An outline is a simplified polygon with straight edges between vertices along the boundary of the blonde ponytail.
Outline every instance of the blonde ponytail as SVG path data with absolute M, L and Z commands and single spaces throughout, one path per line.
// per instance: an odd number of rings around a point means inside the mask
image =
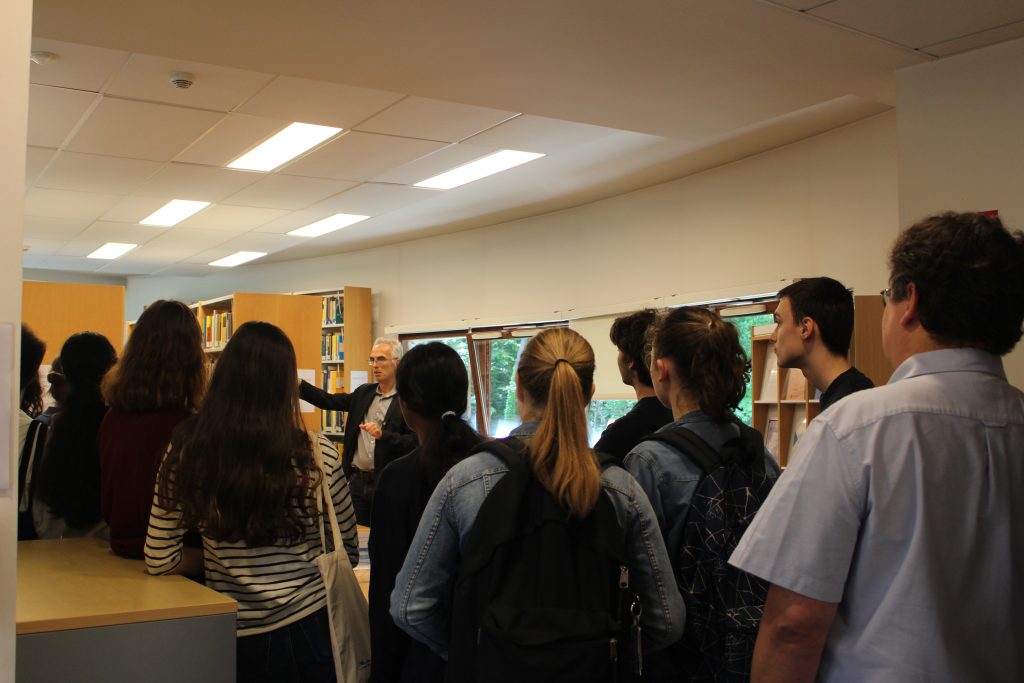
M 521 357 L 518 373 L 520 383 L 535 404 L 544 407 L 538 428 L 529 445 L 531 466 L 537 479 L 573 517 L 584 518 L 593 510 L 601 490 L 600 471 L 596 458 L 589 446 L 585 411 L 593 387 L 594 361 L 593 351 L 588 342 L 576 332 L 562 327 L 544 331 L 529 342 Z

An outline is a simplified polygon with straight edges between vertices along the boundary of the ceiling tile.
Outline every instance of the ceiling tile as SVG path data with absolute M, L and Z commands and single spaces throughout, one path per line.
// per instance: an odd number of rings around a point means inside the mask
M 133 195 L 145 197 L 151 196 L 176 198 L 201 201 L 217 202 L 264 177 L 265 174 L 215 167 L 176 163 L 170 163 L 134 191 Z
M 155 275 L 174 277 L 202 277 L 216 272 L 222 269 L 202 264 L 177 263 L 154 272 Z
M 517 115 L 518 113 L 412 96 L 404 99 L 357 126 L 357 130 L 423 139 L 456 142 L 492 127 Z
M 330 198 L 310 207 L 311 211 L 319 211 L 326 215 L 337 213 L 345 213 L 361 215 L 376 216 L 428 199 L 437 197 L 440 193 L 435 190 L 377 183 L 365 183 L 353 189 Z
M 50 256 L 42 254 L 35 255 L 30 252 L 23 254 L 23 259 L 22 264 L 23 268 L 46 268 Z
M 186 263 L 197 263 L 206 264 L 240 251 L 249 251 L 273 253 L 295 245 L 304 238 L 269 233 L 253 232 L 233 238 L 217 246 L 185 259 Z M 252 263 L 259 263 L 258 259 Z
M 273 174 L 262 179 L 224 200 L 223 204 L 294 210 L 301 209 L 328 197 L 356 186 L 357 182 Z
M 25 181 L 26 187 L 31 186 L 46 167 L 57 152 L 56 149 L 29 146 L 26 151 L 26 162 Z
M 157 196 L 149 197 L 131 196 L 125 197 L 100 216 L 102 220 L 125 223 L 137 223 L 157 210 L 175 197 L 168 195 L 163 197 Z
M 55 86 L 84 91 L 98 92 L 117 72 L 128 58 L 129 52 L 41 38 L 33 37 L 31 50 L 36 51 L 48 51 L 56 54 L 58 58 L 49 64 L 41 65 L 30 63 L 30 83 Z
M 25 215 L 58 218 L 95 220 L 123 198 L 119 195 L 78 192 L 41 188 L 34 188 L 28 192 L 25 203 Z
M 1017 0 L 990 0 L 986 2 L 935 2 L 931 0 L 905 0 L 895 3 L 890 0 L 837 0 L 808 13 L 835 23 L 912 48 L 918 48 L 952 40 L 968 35 L 1024 20 L 1024 4 Z
M 175 260 L 181 260 L 224 243 L 232 238 L 231 234 L 218 231 L 200 230 L 178 227 L 174 227 L 146 243 L 147 252 L 161 250 L 166 253 L 175 256 Z
M 29 145 L 56 148 L 61 146 L 99 96 L 93 93 L 39 85 L 31 85 L 30 89 L 27 140 Z
M 620 132 L 614 129 L 530 115 L 522 115 L 488 130 L 467 140 L 471 144 L 491 147 L 499 149 L 511 149 L 549 154 L 564 149 L 575 148 Z
M 25 245 L 29 246 L 29 250 L 24 254 L 38 257 L 52 255 L 56 254 L 64 245 L 67 242 L 63 240 L 41 239 L 29 238 L 27 237 L 23 240 Z
M 77 257 L 57 256 L 49 256 L 46 261 L 45 268 L 64 271 L 87 272 L 94 272 L 109 261 L 98 259 L 90 259 Z
M 53 162 L 42 177 L 37 180 L 36 185 L 40 187 L 128 195 L 137 186 L 159 170 L 162 164 L 157 162 L 87 154 L 64 152 Z
M 54 240 L 65 242 L 75 237 L 88 227 L 93 219 L 73 219 L 46 217 L 26 215 L 24 219 L 23 228 L 24 237 L 28 238 Z
M 349 132 L 308 155 L 290 164 L 279 172 L 283 174 L 346 180 L 367 180 L 379 175 L 392 168 L 412 161 L 446 146 L 446 143 L 358 132 Z
M 180 107 L 104 97 L 68 145 L 67 150 L 159 161 L 168 161 L 219 121 L 223 114 Z
M 133 243 L 139 245 L 146 244 L 165 233 L 168 229 L 166 228 L 133 224 L 96 221 L 74 238 L 74 242 L 93 242 L 101 245 L 107 242 Z
M 105 262 L 97 271 L 98 273 L 129 276 L 134 275 L 150 275 L 174 263 L 166 261 L 147 259 L 130 259 L 134 251 L 117 259 Z
M 922 47 L 923 51 L 936 56 L 943 57 L 952 55 L 1014 39 L 1024 37 L 1024 20 L 1014 23 L 969 35 L 949 41 Z
M 488 147 L 464 143 L 450 145 L 431 154 L 383 173 L 373 179 L 381 182 L 411 185 L 494 152 L 501 148 Z
M 220 66 L 153 56 L 135 53 L 107 87 L 106 92 L 112 95 L 189 107 L 227 112 L 252 96 L 272 79 L 274 75 Z M 192 74 L 193 85 L 186 89 L 180 89 L 171 84 L 171 73 L 183 72 Z
M 204 136 L 176 157 L 176 161 L 214 166 L 224 166 L 286 127 L 290 122 L 281 120 L 238 114 L 229 114 Z
M 277 78 L 250 100 L 238 108 L 238 112 L 279 119 L 339 127 L 349 129 L 402 98 L 402 94 L 319 81 L 281 76 Z
M 288 214 L 285 210 L 236 206 L 215 205 L 180 223 L 182 228 L 208 230 L 226 232 L 246 232 Z

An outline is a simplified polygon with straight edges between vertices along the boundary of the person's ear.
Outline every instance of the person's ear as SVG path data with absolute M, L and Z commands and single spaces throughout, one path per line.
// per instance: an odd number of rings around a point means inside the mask
M 799 327 L 800 334 L 800 338 L 805 341 L 808 341 L 812 338 L 816 331 L 816 324 L 812 318 L 806 316 L 801 319 Z
M 906 283 L 906 295 L 903 300 L 898 304 L 904 304 L 905 308 L 899 319 L 899 324 L 905 328 L 910 329 L 920 324 L 918 316 L 919 298 L 919 294 L 916 289 L 916 285 L 912 282 Z
M 650 369 L 653 378 L 656 378 L 659 382 L 664 383 L 668 381 L 670 376 L 669 366 L 665 359 L 661 358 L 654 359 Z

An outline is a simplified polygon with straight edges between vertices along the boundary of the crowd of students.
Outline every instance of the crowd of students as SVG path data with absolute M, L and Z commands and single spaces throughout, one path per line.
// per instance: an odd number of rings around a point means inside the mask
M 466 423 L 469 377 L 457 352 L 439 342 L 413 346 L 397 363 L 393 395 L 418 445 L 374 476 L 370 544 L 371 681 L 641 680 L 888 681 L 1019 680 L 1023 673 L 1020 592 L 1013 589 L 1013 567 L 1024 561 L 1020 487 L 1024 482 L 1024 394 L 1007 384 L 999 360 L 1021 337 L 1024 314 L 1024 237 L 979 214 L 943 214 L 903 232 L 892 250 L 881 337 L 896 371 L 889 386 L 850 397 L 865 384 L 840 358 L 845 350 L 812 316 L 814 282 L 787 290 L 775 336 L 780 359 L 834 390 L 781 474 L 761 435 L 734 417 L 751 371 L 735 327 L 704 307 L 625 315 L 611 328 L 623 381 L 637 389 L 638 406 L 590 448 L 585 413 L 594 392 L 594 352 L 587 340 L 568 328 L 547 329 L 528 340 L 516 370 L 516 401 L 523 423 L 508 439 L 489 440 Z M 74 335 L 63 345 L 52 391 L 63 393 L 54 416 L 42 415 L 37 373 L 46 348 L 24 327 L 22 343 L 22 446 L 19 539 L 108 533 L 114 553 L 143 558 L 151 574 L 194 574 L 238 601 L 237 673 L 239 681 L 336 680 L 324 585 L 315 559 L 324 553 L 316 493 L 326 480 L 351 565 L 358 564 L 356 516 L 348 486 L 352 456 L 343 465 L 334 444 L 302 426 L 294 349 L 282 331 L 269 323 L 247 322 L 233 334 L 208 379 L 197 322 L 183 303 L 158 300 L 142 314 L 119 361 L 108 341 L 92 332 Z M 966 583 L 970 615 L 949 606 Z M 959 486 L 961 494 L 955 516 L 943 509 Z M 935 539 L 944 534 L 964 545 L 950 549 Z M 827 335 L 829 360 L 814 347 Z

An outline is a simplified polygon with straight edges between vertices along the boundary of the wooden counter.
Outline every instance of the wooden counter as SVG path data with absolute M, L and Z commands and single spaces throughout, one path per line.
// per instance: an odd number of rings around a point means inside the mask
M 143 561 L 118 557 L 110 551 L 107 542 L 99 539 L 72 539 L 19 542 L 18 547 L 16 622 L 17 634 L 34 633 L 199 616 L 236 613 L 236 601 L 181 576 L 154 577 L 147 575 Z
M 147 574 L 143 562 L 114 556 L 106 541 L 95 539 L 68 539 L 19 542 L 16 608 L 17 656 L 17 683 L 64 680 L 87 681 L 234 681 L 236 601 L 181 576 L 154 577 Z M 168 666 L 153 666 L 162 661 Z

